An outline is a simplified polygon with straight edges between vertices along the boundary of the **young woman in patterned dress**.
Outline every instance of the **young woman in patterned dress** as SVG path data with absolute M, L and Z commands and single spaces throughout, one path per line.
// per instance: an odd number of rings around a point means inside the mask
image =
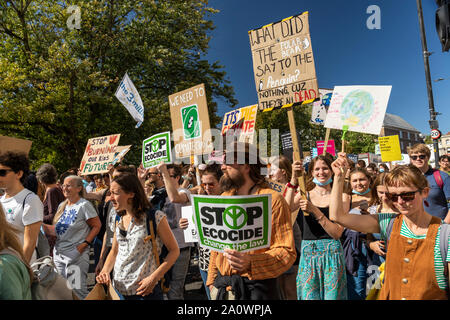
M 147 232 L 147 212 L 151 207 L 144 190 L 137 177 L 132 174 L 124 174 L 111 181 L 111 201 L 121 219 L 117 222 L 111 250 L 100 273 L 96 278 L 98 283 L 109 284 L 111 280 L 110 273 L 114 268 L 114 288 L 127 300 L 163 300 L 163 295 L 160 285 L 160 281 L 168 270 L 172 267 L 179 255 L 179 249 L 177 243 L 168 223 L 165 214 L 161 211 L 156 211 L 155 217 L 157 226 L 156 233 L 156 242 L 159 255 L 163 244 L 168 248 L 168 254 L 163 262 L 161 260 L 158 267 L 153 253 L 152 242 Z

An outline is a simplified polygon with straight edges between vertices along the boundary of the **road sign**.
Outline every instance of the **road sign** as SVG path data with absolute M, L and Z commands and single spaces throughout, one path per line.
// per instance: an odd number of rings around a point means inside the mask
M 441 137 L 441 133 L 438 129 L 434 129 L 432 130 L 431 131 L 431 138 L 434 140 L 436 140 L 440 138 Z

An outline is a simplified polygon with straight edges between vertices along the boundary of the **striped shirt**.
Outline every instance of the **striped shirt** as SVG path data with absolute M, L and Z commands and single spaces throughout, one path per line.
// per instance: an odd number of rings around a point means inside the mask
M 290 214 L 291 214 L 289 206 L 281 194 L 271 189 L 259 189 L 256 194 L 272 194 L 272 223 L 271 244 L 269 248 L 259 249 L 245 253 L 250 255 L 251 259 L 250 271 L 240 275 L 251 280 L 261 280 L 275 278 L 282 274 L 290 268 L 295 261 L 296 255 L 293 233 Z M 219 271 L 222 276 L 230 276 L 234 274 L 238 274 L 237 270 L 232 269 L 228 261 L 222 254 L 212 250 L 211 253 L 208 273 L 207 286 L 212 285 Z M 232 195 L 226 192 L 221 195 L 225 196 Z
M 436 279 L 439 287 L 444 291 L 447 287 L 448 283 L 446 278 L 444 274 L 444 268 L 443 259 L 440 250 L 440 235 L 441 227 L 439 227 L 435 242 L 434 251 L 434 263 Z M 386 233 L 388 225 L 390 220 L 396 217 L 396 213 L 379 213 L 378 216 L 380 228 L 381 238 L 386 240 Z M 401 228 L 400 235 L 407 238 L 416 239 L 425 239 L 427 234 L 421 235 L 417 235 L 412 232 L 408 227 L 404 219 Z M 446 261 L 447 259 L 447 263 L 450 262 L 450 238 L 448 238 L 449 244 Z

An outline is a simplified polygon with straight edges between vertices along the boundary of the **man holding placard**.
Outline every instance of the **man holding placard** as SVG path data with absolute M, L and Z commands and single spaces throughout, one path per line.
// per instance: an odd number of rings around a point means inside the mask
M 210 289 L 212 298 L 217 300 L 226 299 L 248 299 L 253 300 L 280 299 L 277 278 L 292 266 L 296 257 L 289 207 L 282 195 L 270 188 L 261 174 L 261 169 L 264 165 L 258 157 L 258 151 L 252 144 L 235 142 L 228 146 L 222 168 L 224 175 L 220 181 L 224 192 L 221 196 L 253 196 L 251 197 L 238 197 L 242 202 L 246 198 L 248 203 L 259 202 L 257 206 L 232 205 L 224 209 L 222 214 L 216 214 L 216 223 L 227 221 L 230 228 L 236 230 L 248 227 L 263 215 L 265 210 L 271 211 L 270 224 L 266 225 L 269 231 L 269 242 L 266 247 L 248 251 L 247 248 L 241 248 L 237 246 L 233 249 L 223 248 L 215 248 L 211 253 L 207 284 Z M 199 236 L 202 237 L 202 223 L 206 219 L 198 219 L 201 213 L 194 204 L 197 225 L 199 232 Z M 250 235 L 250 231 L 236 232 L 230 237 L 241 238 Z M 263 234 L 266 230 L 254 228 L 253 233 L 259 233 Z M 231 291 L 226 291 L 228 286 L 232 287 Z

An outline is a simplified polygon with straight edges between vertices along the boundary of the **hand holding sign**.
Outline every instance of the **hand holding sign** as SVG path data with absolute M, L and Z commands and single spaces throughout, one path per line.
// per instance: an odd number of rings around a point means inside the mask
M 228 261 L 231 267 L 235 270 L 242 274 L 250 270 L 251 264 L 251 259 L 249 255 L 235 250 L 225 248 L 227 249 L 223 250 L 225 251 L 224 256 Z

